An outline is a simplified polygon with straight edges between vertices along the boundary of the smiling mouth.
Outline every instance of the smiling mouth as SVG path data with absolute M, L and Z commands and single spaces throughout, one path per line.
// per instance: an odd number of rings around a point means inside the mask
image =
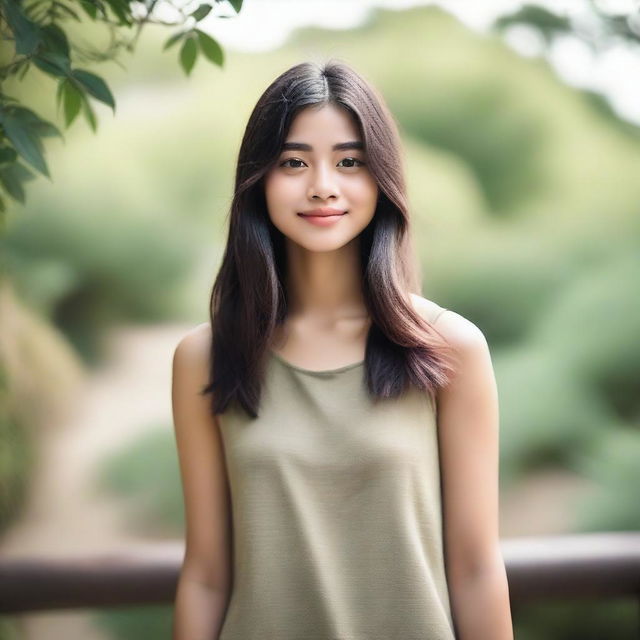
M 345 212 L 334 214 L 310 214 L 298 213 L 297 215 L 301 216 L 302 217 L 325 218 L 331 218 L 340 217 L 347 214 L 348 213 L 346 210 Z
M 298 213 L 299 217 L 306 219 L 307 223 L 318 227 L 329 227 L 334 225 L 337 225 L 340 218 L 346 215 L 347 211 L 342 213 L 328 215 L 324 214 L 306 214 Z

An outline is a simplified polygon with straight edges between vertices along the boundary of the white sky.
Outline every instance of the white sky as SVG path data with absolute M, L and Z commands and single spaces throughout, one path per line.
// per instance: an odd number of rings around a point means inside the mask
M 252 52 L 273 50 L 285 44 L 292 31 L 300 27 L 314 26 L 332 29 L 352 29 L 366 21 L 371 11 L 377 7 L 395 10 L 403 10 L 413 6 L 433 4 L 441 6 L 471 28 L 483 32 L 496 16 L 515 10 L 523 4 L 518 0 L 486 0 L 474 3 L 469 0 L 244 0 L 241 12 L 237 17 L 230 5 L 218 4 L 208 18 L 200 23 L 202 28 L 218 40 L 225 49 Z M 551 49 L 550 60 L 559 76 L 568 84 L 595 89 L 605 94 L 616 112 L 621 116 L 640 125 L 640 46 L 634 49 L 622 45 L 596 57 L 578 38 L 564 37 Z M 535 31 L 522 27 L 511 29 L 506 38 L 507 43 L 524 56 L 541 55 L 541 43 Z M 536 4 L 542 4 L 559 13 L 563 13 L 580 22 L 587 29 L 592 23 L 582 0 L 538 0 Z M 640 2 L 636 0 L 599 0 L 600 5 L 631 14 L 635 11 L 640 22 Z M 222 12 L 232 17 L 228 19 L 218 19 Z

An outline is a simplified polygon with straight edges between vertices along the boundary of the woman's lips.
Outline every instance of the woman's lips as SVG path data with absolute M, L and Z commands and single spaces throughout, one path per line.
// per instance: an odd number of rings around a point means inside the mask
M 345 211 L 344 213 L 333 215 L 315 215 L 297 214 L 301 217 L 310 223 L 319 226 L 325 227 L 330 226 L 339 220 L 343 216 L 347 213 Z
M 314 216 L 320 216 L 341 215 L 347 212 L 343 210 L 333 207 L 318 207 L 318 208 L 306 211 L 300 212 L 301 215 Z

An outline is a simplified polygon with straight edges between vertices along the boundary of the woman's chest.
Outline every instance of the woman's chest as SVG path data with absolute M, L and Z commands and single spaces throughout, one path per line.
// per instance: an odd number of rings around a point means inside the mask
M 419 467 L 433 460 L 437 452 L 436 418 L 429 397 L 415 390 L 400 398 L 382 400 L 374 403 L 368 397 L 361 382 L 362 369 L 358 368 L 325 377 L 306 376 L 283 368 L 280 376 L 276 373 L 272 379 L 276 384 L 266 389 L 258 418 L 252 419 L 236 414 L 220 421 L 229 465 L 236 468 L 255 471 L 262 468 L 297 468 L 337 474 L 359 470 L 366 474 L 388 470 L 393 472 L 403 468 Z

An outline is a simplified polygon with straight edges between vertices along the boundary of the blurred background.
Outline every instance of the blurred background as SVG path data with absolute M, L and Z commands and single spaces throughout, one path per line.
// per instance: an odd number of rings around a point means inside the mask
M 179 66 L 175 49 L 162 50 L 169 30 L 154 24 L 142 31 L 135 53 L 90 68 L 106 79 L 116 98 L 116 113 L 95 102 L 99 123 L 95 134 L 81 118 L 46 148 L 52 179 L 40 177 L 29 185 L 26 204 L 12 206 L 2 247 L 3 276 L 0 292 L 0 359 L 12 393 L 0 410 L 0 554 L 63 556 L 147 541 L 178 540 L 184 533 L 182 498 L 171 414 L 171 359 L 178 340 L 195 325 L 208 320 L 209 293 L 223 252 L 236 158 L 246 121 L 259 95 L 278 74 L 299 61 L 338 58 L 354 66 L 381 92 L 401 127 L 416 245 L 421 259 L 424 296 L 467 317 L 483 330 L 491 349 L 500 394 L 500 537 L 640 530 L 640 438 L 640 50 L 632 32 L 608 31 L 590 2 L 550 3 L 486 2 L 475 8 L 460 2 L 338 2 L 246 0 L 238 17 L 201 23 L 226 50 L 223 69 L 199 59 L 188 78 Z M 126 640 L 143 637 L 170 638 L 171 606 L 30 614 L 0 617 L 0 639 Z M 523 607 L 513 618 L 517 639 L 636 638 L 639 623 L 637 600 L 554 602 Z M 60 124 L 49 79 L 35 69 L 2 90 L 29 103 L 42 117 Z M 80 38 L 97 41 L 105 36 L 95 25 L 73 26 Z M 601 9 L 631 13 L 637 3 L 617 2 Z

